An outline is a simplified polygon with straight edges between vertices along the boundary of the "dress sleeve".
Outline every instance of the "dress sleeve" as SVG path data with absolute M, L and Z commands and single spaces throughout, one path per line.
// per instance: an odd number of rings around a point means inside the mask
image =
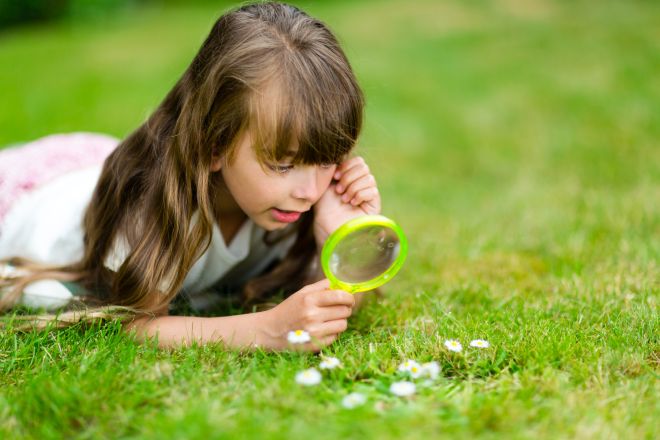
M 122 235 L 118 235 L 115 239 L 112 247 L 106 256 L 104 262 L 104 266 L 108 269 L 114 272 L 117 272 L 121 266 L 128 257 L 130 253 L 130 247 L 126 238 Z
M 112 247 L 106 256 L 104 262 L 104 266 L 108 269 L 116 273 L 129 256 L 131 252 L 130 246 L 126 237 L 122 235 L 118 235 L 115 239 Z M 161 280 L 158 286 L 158 290 L 161 292 L 167 292 L 172 284 L 173 280 L 173 274 L 170 273 L 166 279 Z

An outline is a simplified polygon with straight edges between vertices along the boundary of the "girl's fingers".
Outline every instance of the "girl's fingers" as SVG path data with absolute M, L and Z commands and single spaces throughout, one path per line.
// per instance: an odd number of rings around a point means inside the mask
M 369 174 L 357 178 L 359 179 L 352 182 L 345 191 L 341 198 L 342 201 L 348 203 L 356 196 L 358 192 L 362 191 L 368 188 L 376 188 L 376 181 L 373 175 Z
M 336 187 L 337 193 L 341 194 L 355 181 L 363 176 L 370 174 L 369 167 L 362 161 L 350 167 L 348 167 L 342 172 Z
M 344 162 L 338 167 L 334 177 L 339 180 L 335 187 L 336 194 L 341 194 L 341 202 L 349 203 L 353 206 L 361 206 L 368 213 L 380 213 L 380 197 L 375 177 L 371 174 L 368 166 L 362 157 L 357 156 Z
M 322 337 L 328 336 L 337 335 L 343 332 L 348 328 L 348 324 L 346 319 L 336 319 L 338 320 L 329 321 L 324 323 L 323 330 L 320 332 Z
M 374 208 L 379 211 L 380 209 L 380 201 L 378 189 L 375 187 L 370 187 L 365 189 L 358 192 L 350 201 L 351 205 L 356 206 L 366 203 L 373 205 Z
M 317 351 L 326 346 L 330 345 L 337 339 L 339 335 L 347 329 L 348 323 L 346 319 L 338 319 L 324 323 L 318 330 L 309 330 L 312 338 L 310 342 L 303 345 L 298 345 L 290 346 L 289 348 L 297 351 L 310 350 Z
M 336 335 L 346 330 L 348 325 L 347 319 L 337 319 L 335 320 L 328 321 L 322 324 L 315 325 L 307 330 L 311 337 L 311 342 L 319 340 L 328 336 Z
M 341 163 L 337 168 L 334 176 L 337 180 L 347 172 L 347 170 L 356 166 L 366 165 L 366 163 L 362 157 L 357 156 L 348 159 Z
M 329 321 L 333 321 L 339 319 L 346 319 L 351 316 L 352 312 L 352 307 L 348 306 L 340 305 L 342 306 L 333 306 L 323 307 L 319 315 L 320 319 L 325 322 Z
M 366 176 L 370 176 L 369 169 L 367 168 L 354 167 L 347 171 L 343 176 L 336 186 L 336 190 L 338 194 L 342 194 L 356 181 Z
M 339 336 L 336 334 L 332 334 L 334 335 L 325 336 L 307 344 L 305 345 L 309 345 L 313 351 L 317 352 L 318 351 L 324 347 L 329 345 L 333 343 L 337 338 Z
M 339 305 L 344 306 L 353 307 L 355 303 L 355 296 L 345 291 L 339 290 L 324 290 L 319 292 L 317 305 L 320 307 L 335 306 Z
M 330 287 L 330 283 L 329 279 L 325 278 L 315 283 L 304 286 L 301 290 L 302 291 L 315 291 L 321 289 L 327 289 Z

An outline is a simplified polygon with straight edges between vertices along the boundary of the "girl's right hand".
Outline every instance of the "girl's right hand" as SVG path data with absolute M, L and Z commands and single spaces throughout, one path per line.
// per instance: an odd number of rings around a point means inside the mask
M 340 333 L 347 329 L 347 318 L 351 316 L 355 300 L 354 296 L 342 290 L 331 290 L 329 280 L 324 279 L 318 282 L 306 286 L 270 310 L 263 312 L 267 318 L 261 330 L 261 338 L 257 339 L 256 343 L 261 346 L 277 350 L 288 348 L 316 352 L 335 341 Z M 307 343 L 296 345 L 289 343 L 287 339 L 288 331 L 303 330 L 308 332 L 311 337 L 311 341 Z

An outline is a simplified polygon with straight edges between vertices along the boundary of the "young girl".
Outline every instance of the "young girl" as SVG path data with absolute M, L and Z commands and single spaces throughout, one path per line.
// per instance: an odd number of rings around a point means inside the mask
M 17 303 L 56 309 L 76 297 L 89 306 L 101 304 L 125 306 L 139 313 L 125 326 L 136 331 L 139 338 L 157 335 L 160 346 L 220 341 L 231 347 L 258 346 L 274 350 L 288 347 L 287 332 L 299 329 L 308 331 L 313 339 L 301 348 L 315 351 L 332 342 L 345 330 L 357 298 L 343 291 L 331 290 L 318 265 L 320 249 L 328 235 L 344 222 L 359 215 L 380 213 L 380 199 L 374 178 L 361 157 L 348 158 L 362 125 L 363 97 L 350 66 L 335 37 L 324 24 L 290 5 L 258 2 L 222 15 L 185 73 L 148 120 L 121 142 L 106 136 L 86 134 L 52 136 L 0 152 L 0 257 L 6 264 L 0 268 L 1 307 L 6 310 Z M 242 287 L 245 304 L 253 304 L 281 291 L 290 296 L 270 310 L 233 316 L 213 317 L 168 316 L 172 300 L 186 298 L 193 309 L 202 310 L 218 298 L 216 286 Z

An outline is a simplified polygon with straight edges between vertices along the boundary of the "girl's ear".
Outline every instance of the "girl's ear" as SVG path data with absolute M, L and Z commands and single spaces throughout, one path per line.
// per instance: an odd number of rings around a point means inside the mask
M 223 159 L 219 152 L 219 148 L 215 147 L 213 147 L 212 151 L 212 155 L 210 167 L 210 171 L 212 172 L 216 172 L 220 170 L 222 165 L 222 161 Z

